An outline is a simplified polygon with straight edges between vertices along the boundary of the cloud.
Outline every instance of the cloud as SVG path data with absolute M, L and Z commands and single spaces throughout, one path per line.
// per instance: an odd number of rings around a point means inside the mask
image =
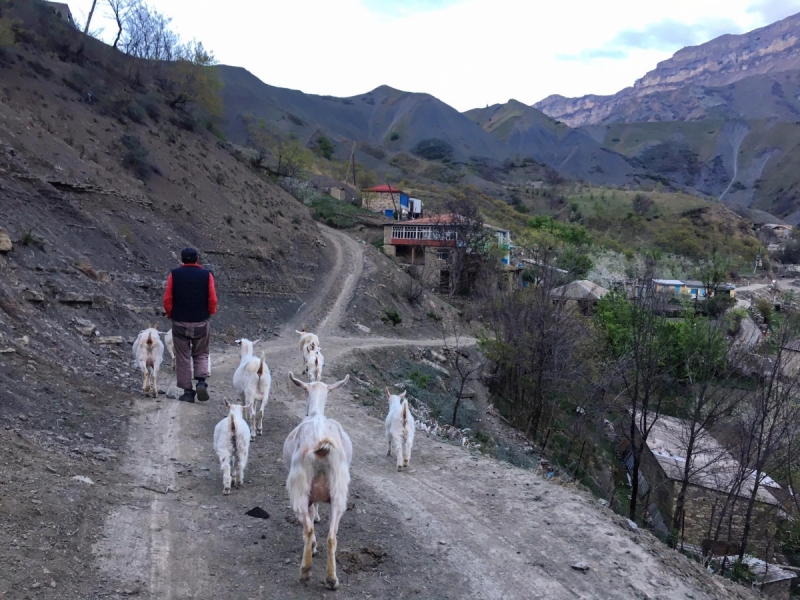
M 464 0 L 361 0 L 362 5 L 371 11 L 385 16 L 396 17 L 406 17 L 415 14 L 443 9 L 452 5 L 458 4 Z
M 794 14 L 800 12 L 800 0 L 758 0 L 747 7 L 746 12 L 757 15 L 763 20 L 764 24 L 770 24 Z
M 597 59 L 623 59 L 628 57 L 631 50 L 654 50 L 664 52 L 674 52 L 683 47 L 695 45 L 706 42 L 726 33 L 738 33 L 743 30 L 736 22 L 726 19 L 705 19 L 692 24 L 682 23 L 672 19 L 666 19 L 648 25 L 642 29 L 626 29 L 619 32 L 608 42 L 599 48 L 581 50 L 578 54 L 556 56 L 558 60 L 590 61 Z M 776 0 L 765 0 L 772 3 Z
M 607 49 L 585 49 L 576 54 L 558 54 L 555 56 L 557 60 L 564 61 L 589 61 L 597 59 L 605 59 L 620 60 L 628 57 L 628 52 L 624 50 Z

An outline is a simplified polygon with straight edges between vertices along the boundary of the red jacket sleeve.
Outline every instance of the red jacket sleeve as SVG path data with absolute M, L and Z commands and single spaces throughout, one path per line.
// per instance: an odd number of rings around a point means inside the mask
M 216 313 L 218 302 L 215 287 L 214 279 L 213 274 L 209 273 L 209 280 L 208 311 L 210 316 Z
M 163 304 L 166 314 L 167 318 L 171 318 L 171 315 L 173 307 L 173 284 L 172 273 L 170 273 L 168 277 L 164 296 L 163 300 Z

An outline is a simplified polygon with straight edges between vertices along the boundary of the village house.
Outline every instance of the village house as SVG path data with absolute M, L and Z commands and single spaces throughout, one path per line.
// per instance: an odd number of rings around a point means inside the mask
M 761 591 L 764 596 L 772 599 L 789 600 L 791 596 L 791 590 L 793 581 L 798 575 L 792 571 L 751 556 L 744 556 L 743 563 L 747 566 L 754 577 L 753 587 Z M 732 564 L 738 560 L 738 556 L 725 556 L 712 560 L 712 566 L 717 573 L 721 570 L 722 562 L 725 560 L 728 570 Z
M 75 26 L 75 22 L 72 14 L 68 4 L 60 2 L 47 2 L 47 5 L 53 8 L 53 12 L 61 18 L 66 21 L 71 25 Z
M 594 308 L 602 297 L 609 293 L 608 290 L 588 280 L 577 280 L 551 290 L 550 295 L 554 301 L 576 306 L 585 314 L 589 314 Z
M 739 478 L 744 480 L 738 488 L 734 508 L 727 513 L 732 516 L 731 526 L 732 534 L 730 542 L 738 548 L 748 499 L 755 483 L 755 473 L 742 468 L 737 460 L 708 432 L 704 432 L 696 442 L 680 530 L 676 532 L 682 544 L 698 548 L 710 543 L 709 536 L 730 493 Z M 687 444 L 690 422 L 673 417 L 661 415 L 652 428 L 641 458 L 639 494 L 643 497 L 656 529 L 663 536 L 668 535 L 686 464 Z M 789 491 L 762 473 L 755 507 L 752 532 L 764 531 L 767 523 L 775 523 L 788 517 L 785 510 L 789 508 Z M 634 465 L 629 438 L 624 436 L 619 449 L 629 473 Z M 752 534 L 747 551 L 753 554 L 764 554 L 766 541 Z
M 417 266 L 430 265 L 439 271 L 440 287 L 445 287 L 445 282 L 449 282 L 449 273 L 447 263 L 451 249 L 457 246 L 459 231 L 458 218 L 450 213 L 436 216 L 402 221 L 384 226 L 384 253 L 402 264 Z M 488 225 L 483 226 L 494 231 L 496 244 L 501 253 L 501 262 L 510 268 L 512 244 L 510 231 Z
M 686 295 L 693 299 L 703 299 L 707 297 L 714 297 L 715 291 L 707 289 L 706 284 L 698 280 L 654 279 L 652 280 L 657 292 L 662 293 L 672 293 L 676 295 Z M 735 297 L 735 285 L 727 283 L 721 283 L 716 286 L 716 293 L 727 296 Z
M 403 191 L 386 184 L 385 184 L 362 190 L 362 207 L 375 212 L 380 212 L 390 218 L 399 218 L 403 213 L 403 209 L 408 213 L 409 205 L 409 196 Z

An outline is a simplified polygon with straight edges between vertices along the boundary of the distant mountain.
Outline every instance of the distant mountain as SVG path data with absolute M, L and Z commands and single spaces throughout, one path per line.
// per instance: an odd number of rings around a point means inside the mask
M 307 142 L 320 132 L 339 144 L 348 157 L 352 142 L 358 142 L 362 151 L 365 144 L 380 150 L 363 156 L 368 163 L 377 154 L 384 154 L 387 158 L 403 151 L 424 159 L 458 163 L 499 163 L 511 157 L 530 157 L 571 177 L 598 183 L 620 184 L 629 182 L 634 169 L 625 157 L 607 149 L 584 132 L 574 130 L 531 107 L 515 101 L 462 113 L 428 94 L 406 92 L 383 86 L 364 94 L 348 98 L 314 95 L 267 85 L 243 68 L 219 66 L 219 72 L 224 83 L 225 132 L 229 140 L 242 144 L 247 142 L 246 117 L 250 115 L 264 119 L 271 130 L 296 135 Z
M 629 160 L 620 154 L 609 150 L 585 132 L 573 129 L 532 107 L 515 100 L 511 100 L 506 103 L 468 111 L 464 114 L 477 123 L 488 133 L 504 144 L 513 155 L 530 157 L 571 176 L 601 183 L 612 183 L 627 180 L 636 170 Z
M 765 27 L 740 35 L 724 35 L 702 45 L 684 48 L 640 79 L 632 86 L 610 96 L 589 95 L 579 98 L 566 98 L 556 94 L 533 105 L 546 114 L 573 127 L 605 123 L 651 121 L 697 120 L 708 118 L 777 118 L 794 121 L 800 118 L 800 13 Z
M 242 143 L 247 139 L 242 116 L 249 114 L 264 118 L 273 130 L 297 133 L 308 138 L 318 130 L 339 140 L 368 142 L 392 152 L 412 152 L 460 162 L 476 159 L 504 160 L 509 154 L 508 149 L 455 109 L 428 94 L 410 93 L 383 86 L 365 94 L 348 98 L 312 95 L 297 91 L 274 87 L 264 83 L 243 68 L 220 66 L 219 71 L 224 83 L 223 98 L 225 105 L 225 129 L 231 140 Z

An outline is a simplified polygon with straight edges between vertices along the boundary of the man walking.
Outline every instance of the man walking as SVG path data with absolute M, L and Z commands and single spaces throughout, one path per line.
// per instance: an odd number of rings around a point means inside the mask
M 209 398 L 206 379 L 209 375 L 209 352 L 210 330 L 209 318 L 217 311 L 217 300 L 213 275 L 198 264 L 198 251 L 190 247 L 182 250 L 181 255 L 182 266 L 172 270 L 168 277 L 163 302 L 167 317 L 173 320 L 172 330 L 176 357 L 177 385 L 185 391 L 178 400 L 194 403 L 196 394 L 198 400 L 206 402 Z M 192 366 L 197 383 L 195 392 L 192 385 Z

